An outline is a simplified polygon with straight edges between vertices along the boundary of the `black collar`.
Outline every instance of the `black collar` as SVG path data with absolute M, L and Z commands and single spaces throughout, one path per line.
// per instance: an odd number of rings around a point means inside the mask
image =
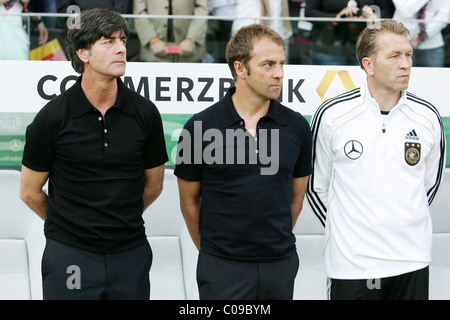
M 81 87 L 82 76 L 79 77 L 68 93 L 68 105 L 70 114 L 72 118 L 79 117 L 95 108 L 89 101 L 86 97 Z M 135 110 L 132 104 L 127 103 L 129 95 L 127 91 L 128 89 L 124 84 L 120 78 L 117 78 L 118 90 L 118 97 L 115 103 L 112 107 L 117 107 L 120 111 L 133 115 L 135 114 Z
M 231 126 L 238 122 L 243 120 L 237 112 L 233 104 L 231 97 L 236 91 L 236 87 L 231 87 L 226 94 L 221 100 L 219 104 L 219 114 L 223 129 Z M 269 108 L 268 113 L 260 119 L 268 118 L 277 123 L 281 125 L 287 125 L 288 121 L 287 114 L 280 104 L 278 100 L 271 100 Z

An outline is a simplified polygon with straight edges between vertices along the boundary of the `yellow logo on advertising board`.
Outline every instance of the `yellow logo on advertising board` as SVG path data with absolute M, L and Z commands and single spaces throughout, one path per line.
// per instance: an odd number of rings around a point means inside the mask
M 356 87 L 351 78 L 347 70 L 328 70 L 325 74 L 316 91 L 323 102 L 328 99 L 330 99 L 325 97 L 325 95 L 331 83 L 335 77 L 337 74 L 338 76 L 342 82 L 346 90 L 351 90 L 356 88 Z

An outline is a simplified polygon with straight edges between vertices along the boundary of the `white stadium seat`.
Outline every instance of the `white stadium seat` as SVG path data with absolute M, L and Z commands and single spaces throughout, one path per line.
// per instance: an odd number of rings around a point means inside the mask
M 324 228 L 316 217 L 305 197 L 302 210 L 296 224 L 294 231 L 297 242 L 296 244 L 300 262 L 299 268 L 295 282 L 294 293 L 294 299 L 299 300 L 323 300 L 327 299 L 327 280 L 323 256 L 323 248 Z
M 172 169 L 166 169 L 163 193 L 146 211 L 143 216 L 145 223 L 147 237 L 153 249 L 153 264 L 150 272 L 151 286 L 150 299 L 155 300 L 198 300 L 198 292 L 196 280 L 196 266 L 198 252 L 189 235 L 180 210 L 177 182 Z M 42 299 L 42 291 L 40 263 L 45 242 L 42 221 L 19 198 L 20 171 L 0 169 L 0 300 L 13 299 Z M 297 241 L 297 249 L 300 260 L 300 266 L 295 282 L 294 300 L 327 300 L 327 281 L 323 259 L 323 228 L 305 199 L 303 210 L 294 229 Z M 440 194 L 431 208 L 434 227 L 433 261 L 430 267 L 430 300 L 450 299 L 450 255 L 448 251 L 450 244 L 450 202 L 444 197 L 450 193 L 450 170 L 447 169 Z
M 446 197 L 450 196 L 450 167 L 445 170 L 443 181 L 437 197 L 430 207 L 433 224 L 433 238 L 432 261 L 430 268 L 430 300 L 446 300 L 450 299 L 450 220 L 450 200 Z
M 153 252 L 153 261 L 150 273 L 151 287 L 150 299 L 156 300 L 167 299 L 184 299 L 193 300 L 198 299 L 198 293 L 196 279 L 196 267 L 198 251 L 192 241 L 186 227 L 180 208 L 178 189 L 176 177 L 171 169 L 166 169 L 165 174 L 163 191 L 157 199 L 144 213 L 144 218 L 147 236 Z
M 16 170 L 0 170 L 0 281 L 0 300 L 25 300 L 30 299 L 37 300 L 42 299 L 41 268 L 41 258 L 45 241 L 43 233 L 43 221 L 26 206 L 19 198 L 20 182 L 20 172 Z

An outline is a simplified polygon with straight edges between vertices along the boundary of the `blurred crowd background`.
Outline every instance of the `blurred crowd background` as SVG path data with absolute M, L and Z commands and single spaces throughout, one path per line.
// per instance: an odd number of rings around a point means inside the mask
M 131 34 L 127 44 L 127 61 L 200 62 L 225 63 L 225 47 L 232 34 L 242 26 L 253 23 L 264 23 L 277 31 L 285 38 L 288 64 L 343 65 L 357 65 L 354 51 L 358 33 L 369 23 L 381 19 L 395 19 L 404 23 L 411 32 L 411 42 L 414 48 L 414 65 L 429 67 L 450 67 L 450 0 L 444 0 L 167 0 L 0 0 L 0 60 L 65 60 L 65 36 L 67 29 L 76 26 L 76 14 L 84 10 L 101 7 L 116 11 L 124 15 L 130 24 Z

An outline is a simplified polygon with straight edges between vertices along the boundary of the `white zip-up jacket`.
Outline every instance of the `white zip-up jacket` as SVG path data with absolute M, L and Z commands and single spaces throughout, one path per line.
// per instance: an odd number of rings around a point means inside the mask
M 325 261 L 328 277 L 338 279 L 374 279 L 393 276 L 417 270 L 428 265 L 431 261 L 432 225 L 429 208 L 439 188 L 445 165 L 445 137 L 441 118 L 436 108 L 428 102 L 404 91 L 398 103 L 387 115 L 382 115 L 378 103 L 371 97 L 366 85 L 323 102 L 312 119 L 314 171 L 310 178 L 307 197 L 314 211 L 325 227 Z

